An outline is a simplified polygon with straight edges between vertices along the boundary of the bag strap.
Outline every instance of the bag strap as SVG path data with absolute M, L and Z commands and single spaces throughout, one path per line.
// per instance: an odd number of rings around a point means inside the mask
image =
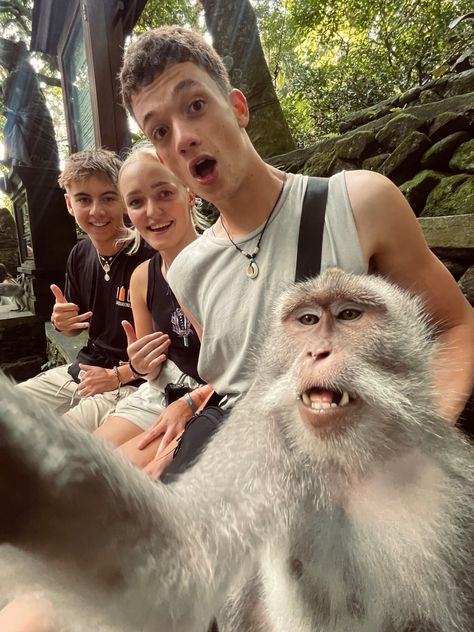
M 302 281 L 320 274 L 325 213 L 328 191 L 328 178 L 316 177 L 309 177 L 303 202 L 300 222 L 295 282 Z

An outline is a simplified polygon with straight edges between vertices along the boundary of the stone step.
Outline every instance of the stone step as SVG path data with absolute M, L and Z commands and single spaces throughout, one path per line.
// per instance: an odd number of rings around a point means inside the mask
M 474 249 L 474 215 L 470 214 L 465 214 L 454 216 L 428 217 L 417 218 L 422 230 L 425 238 L 430 248 L 451 248 Z

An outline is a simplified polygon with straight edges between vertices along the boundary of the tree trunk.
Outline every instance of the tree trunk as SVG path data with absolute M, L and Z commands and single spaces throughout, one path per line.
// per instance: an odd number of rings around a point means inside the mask
M 207 28 L 213 39 L 213 46 L 223 59 L 230 75 L 231 84 L 242 91 L 247 97 L 250 109 L 250 122 L 247 130 L 256 149 L 262 157 L 268 157 L 288 152 L 294 149 L 295 145 L 275 91 L 263 52 L 258 31 L 255 14 L 248 0 L 202 0 Z

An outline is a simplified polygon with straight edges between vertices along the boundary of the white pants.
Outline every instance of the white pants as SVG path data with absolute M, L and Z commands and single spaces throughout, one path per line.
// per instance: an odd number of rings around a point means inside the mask
M 147 431 L 158 416 L 166 409 L 165 394 L 165 388 L 168 383 L 175 383 L 179 382 L 193 389 L 201 385 L 191 377 L 186 375 L 169 358 L 162 366 L 160 374 L 155 380 L 146 382 L 138 387 L 136 391 L 129 396 L 117 403 L 114 415 L 126 419 L 143 430 Z
M 45 403 L 54 411 L 76 426 L 91 433 L 102 424 L 108 416 L 114 413 L 117 402 L 135 391 L 136 387 L 126 385 L 121 387 L 119 400 L 117 397 L 117 390 L 106 392 L 92 396 L 81 397 L 78 392 L 78 385 L 72 378 L 67 371 L 69 365 L 63 365 L 46 371 L 24 382 L 17 385 L 18 389 L 24 391 L 25 395 L 29 395 Z

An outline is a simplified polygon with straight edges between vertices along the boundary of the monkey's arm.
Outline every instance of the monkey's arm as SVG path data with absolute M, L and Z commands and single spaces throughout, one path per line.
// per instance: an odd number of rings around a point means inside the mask
M 130 623 L 130 630 L 203 631 L 222 602 L 234 577 L 245 572 L 246 563 L 264 538 L 268 523 L 275 523 L 274 512 L 263 519 L 270 498 L 258 489 L 260 483 L 252 477 L 253 465 L 229 465 L 229 457 L 236 446 L 232 444 L 230 431 L 214 450 L 216 463 L 210 453 L 195 474 L 191 471 L 170 487 L 153 483 L 91 437 L 54 418 L 49 411 L 22 399 L 17 389 L 1 379 L 3 405 L 0 414 L 0 503 L 2 510 L 0 525 L 0 542 L 13 544 L 56 566 L 64 585 L 71 579 L 70 574 L 102 600 L 115 600 L 111 616 Z M 262 460 L 256 450 L 257 464 Z
M 429 249 L 413 211 L 397 187 L 384 177 L 373 172 L 355 171 L 346 173 L 347 187 L 363 252 L 371 271 L 383 275 L 409 291 L 418 294 L 423 298 L 430 320 L 436 327 L 440 344 L 435 359 L 433 370 L 434 381 L 438 399 L 438 413 L 449 422 L 455 423 L 471 392 L 474 382 L 474 320 L 473 311 L 449 272 Z

